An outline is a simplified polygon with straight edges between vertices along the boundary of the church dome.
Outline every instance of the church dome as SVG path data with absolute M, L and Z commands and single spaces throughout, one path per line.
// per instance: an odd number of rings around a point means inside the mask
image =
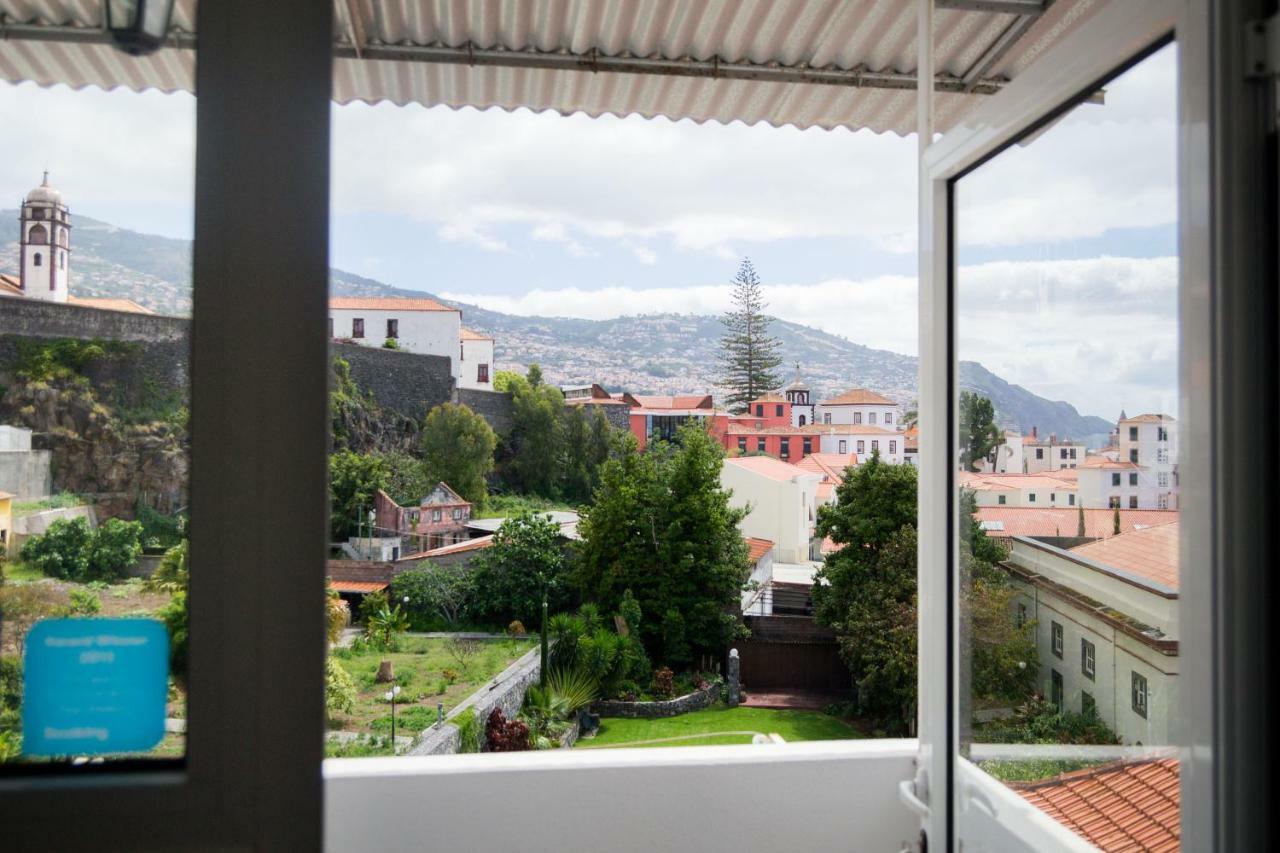
M 41 185 L 35 188 L 28 193 L 25 200 L 26 203 L 41 203 L 59 205 L 63 204 L 61 193 L 48 185 L 48 174 L 46 172 Z

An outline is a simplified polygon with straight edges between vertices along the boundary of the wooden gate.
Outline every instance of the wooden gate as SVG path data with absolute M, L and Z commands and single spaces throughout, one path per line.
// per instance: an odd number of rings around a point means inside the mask
M 753 636 L 736 644 L 740 658 L 741 680 L 745 690 L 783 689 L 830 691 L 849 690 L 852 677 L 840 658 L 834 634 L 830 630 L 817 625 L 807 616 L 749 616 L 744 619 Z

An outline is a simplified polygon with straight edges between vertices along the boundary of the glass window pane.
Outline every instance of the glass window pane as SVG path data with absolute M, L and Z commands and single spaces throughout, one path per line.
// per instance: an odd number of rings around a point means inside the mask
M 1154 810 L 1128 824 L 1111 791 L 1138 808 L 1145 795 L 1177 789 L 1177 760 L 1166 747 L 1178 744 L 1178 294 L 1175 46 L 1169 44 L 1106 83 L 1101 97 L 1081 104 L 954 182 L 956 356 L 960 363 L 957 460 L 961 649 L 961 754 L 1102 849 L 1123 849 L 1135 836 L 1177 846 L 1178 809 Z M 1003 394 L 975 393 L 967 379 L 980 364 L 1020 387 Z M 1033 412 L 1019 407 L 1018 394 L 1028 391 L 1062 402 Z

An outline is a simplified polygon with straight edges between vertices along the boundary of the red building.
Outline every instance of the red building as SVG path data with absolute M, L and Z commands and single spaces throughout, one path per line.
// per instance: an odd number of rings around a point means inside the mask
M 380 535 L 398 534 L 415 538 L 406 551 L 417 552 L 431 550 L 469 539 L 467 524 L 470 519 L 471 504 L 444 483 L 440 482 L 414 507 L 401 507 L 381 489 L 375 495 L 376 524 Z

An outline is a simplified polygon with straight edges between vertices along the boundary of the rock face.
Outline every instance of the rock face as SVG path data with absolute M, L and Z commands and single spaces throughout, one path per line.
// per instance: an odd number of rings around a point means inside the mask
M 0 400 L 0 421 L 33 430 L 33 447 L 52 451 L 53 490 L 71 492 L 93 498 L 100 517 L 132 517 L 137 500 L 167 514 L 186 505 L 189 468 L 189 447 L 185 429 L 181 424 L 167 421 L 127 423 L 99 399 L 97 392 L 80 378 L 71 378 L 46 381 L 18 382 L 8 386 Z

